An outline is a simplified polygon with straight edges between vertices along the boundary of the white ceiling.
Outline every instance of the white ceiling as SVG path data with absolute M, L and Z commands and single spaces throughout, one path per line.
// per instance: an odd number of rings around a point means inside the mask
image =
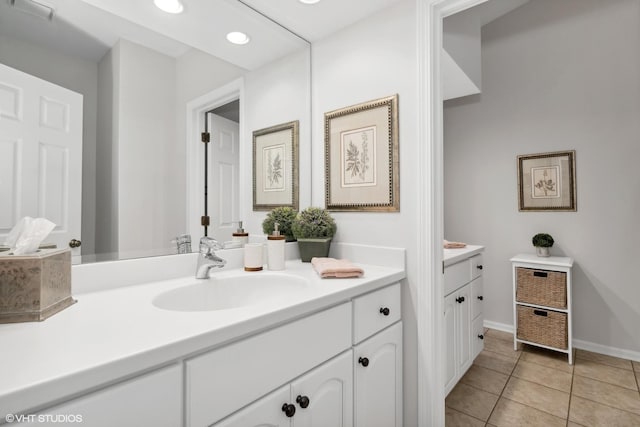
M 311 42 L 317 41 L 370 15 L 386 8 L 400 0 L 323 0 L 313 5 L 304 4 L 296 0 L 239 0 L 286 27 L 296 34 Z
M 21 12 L 10 6 L 10 0 L 0 0 L 0 33 L 38 43 L 44 43 L 49 47 L 97 61 L 120 39 L 124 38 L 176 57 L 193 47 L 249 70 L 255 69 L 276 59 L 308 46 L 307 40 L 313 42 L 391 5 L 400 0 L 323 0 L 314 5 L 305 5 L 296 0 L 183 0 L 185 9 L 181 15 L 170 15 L 154 7 L 152 0 L 38 0 L 39 3 L 52 6 L 55 10 L 54 20 L 50 21 Z M 250 35 L 251 43 L 241 46 L 233 45 L 227 42 L 225 36 L 229 31 L 243 31 Z M 15 0 L 28 6 L 30 0 Z M 296 37 L 292 32 L 303 38 Z

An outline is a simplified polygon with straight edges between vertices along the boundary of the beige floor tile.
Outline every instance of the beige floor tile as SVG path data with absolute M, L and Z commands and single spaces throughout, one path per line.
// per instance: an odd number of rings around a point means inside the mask
M 571 405 L 569 417 L 570 421 L 574 422 L 587 427 L 617 426 L 618 427 L 636 427 L 640 425 L 640 416 L 632 413 L 607 406 L 577 396 L 573 396 L 571 400 Z
M 513 347 L 513 341 L 507 341 L 487 335 L 484 340 L 484 348 L 485 350 L 501 354 L 509 357 L 513 359 L 517 359 L 520 357 L 521 349 L 520 351 L 521 345 L 519 342 L 519 350 L 515 351 Z
M 491 369 L 476 365 L 472 365 L 460 381 L 466 384 L 497 395 L 501 394 L 507 381 L 509 376 Z
M 622 369 L 583 359 L 577 359 L 575 365 L 574 374 L 621 386 L 633 390 L 638 390 L 638 386 L 635 379 L 630 373 L 629 371 Z
M 545 386 L 568 393 L 571 393 L 572 374 L 567 372 L 561 371 L 534 363 L 528 362 L 521 359 L 518 361 L 517 365 L 512 374 L 512 376 L 523 379 Z
M 445 427 L 484 427 L 485 423 L 482 421 L 460 412 L 448 407 L 447 406 L 445 414 Z
M 580 424 L 578 424 L 574 422 L 569 421 L 567 424 L 567 427 L 585 427 Z
M 553 426 L 564 427 L 566 424 L 566 420 L 549 414 L 536 409 L 508 399 L 500 398 L 490 418 L 489 423 L 498 427 L 530 426 L 533 427 L 555 427 Z
M 634 369 L 636 373 L 640 373 L 640 362 L 636 361 L 632 361 L 632 364 Z
M 577 396 L 620 409 L 635 413 L 640 415 L 640 393 L 635 391 L 607 383 L 576 375 L 573 381 L 572 395 Z
M 501 339 L 501 340 L 510 342 L 512 346 L 513 342 L 513 333 L 506 332 L 493 329 L 489 329 L 485 334 L 487 336 L 493 338 Z
M 576 349 L 576 359 L 587 360 L 612 366 L 621 369 L 632 370 L 632 364 L 630 360 L 623 359 L 615 357 L 591 352 L 584 350 Z
M 506 374 L 511 374 L 518 360 L 504 355 L 484 350 L 478 355 L 474 361 L 474 364 L 480 366 L 500 372 Z
M 484 421 L 486 421 L 491 413 L 499 396 L 483 391 L 459 382 L 446 398 L 446 405 L 451 408 Z
M 520 361 L 524 361 L 563 371 L 567 373 L 573 373 L 574 365 L 568 365 L 568 358 L 566 354 L 544 349 L 539 349 L 545 351 L 529 351 L 529 345 L 523 352 L 520 358 Z
M 506 398 L 537 409 L 563 419 L 567 419 L 570 397 L 569 393 L 563 392 L 528 381 L 513 377 L 511 377 L 501 396 Z

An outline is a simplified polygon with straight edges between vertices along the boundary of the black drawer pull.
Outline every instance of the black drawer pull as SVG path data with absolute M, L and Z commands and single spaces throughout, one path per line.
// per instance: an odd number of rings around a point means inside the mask
M 476 268 L 480 270 L 483 270 L 483 265 L 477 265 Z
M 534 310 L 534 314 L 538 316 L 548 317 L 548 312 L 541 310 Z
M 476 336 L 478 337 L 478 338 L 482 340 L 484 339 L 484 335 L 482 334 L 480 334 Z
M 295 414 L 295 406 L 292 404 L 290 404 L 284 403 L 281 409 L 284 412 L 286 416 L 290 418 L 294 416 Z
M 385 315 L 383 316 L 388 316 L 390 313 L 390 309 L 387 307 L 382 307 L 384 308 L 380 308 L 379 313 Z
M 548 277 L 548 273 L 546 272 L 538 271 L 534 271 L 533 274 L 536 277 L 544 277 L 544 278 Z
M 483 296 L 481 295 L 476 297 L 478 298 L 477 299 L 481 301 L 483 301 Z

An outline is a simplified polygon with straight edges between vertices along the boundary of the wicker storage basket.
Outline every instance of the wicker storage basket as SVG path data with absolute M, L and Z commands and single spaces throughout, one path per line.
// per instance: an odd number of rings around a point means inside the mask
M 566 273 L 562 272 L 543 270 L 539 270 L 517 267 L 516 272 L 517 287 L 516 288 L 516 301 L 521 302 L 555 308 L 565 309 L 567 305 L 566 278 Z
M 550 310 L 544 310 L 532 307 L 517 305 L 517 338 L 523 340 L 548 346 L 560 349 L 568 349 L 567 326 L 567 314 Z

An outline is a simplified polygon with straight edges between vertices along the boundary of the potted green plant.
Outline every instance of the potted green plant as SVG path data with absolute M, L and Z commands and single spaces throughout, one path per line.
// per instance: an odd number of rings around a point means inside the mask
M 286 237 L 287 242 L 296 241 L 291 228 L 293 222 L 297 215 L 297 211 L 290 207 L 276 207 L 268 213 L 262 224 L 263 232 L 268 235 L 272 234 L 275 228 L 275 223 L 279 223 L 280 234 Z
M 552 236 L 548 234 L 544 233 L 539 233 L 534 235 L 532 239 L 532 243 L 535 248 L 536 246 L 536 252 L 537 256 L 542 257 L 550 257 L 549 248 L 554 245 L 554 240 Z
M 292 231 L 298 242 L 302 262 L 310 262 L 312 257 L 324 257 L 328 256 L 332 238 L 335 234 L 337 227 L 335 221 L 325 209 L 314 207 L 309 207 L 298 213 L 292 224 Z

